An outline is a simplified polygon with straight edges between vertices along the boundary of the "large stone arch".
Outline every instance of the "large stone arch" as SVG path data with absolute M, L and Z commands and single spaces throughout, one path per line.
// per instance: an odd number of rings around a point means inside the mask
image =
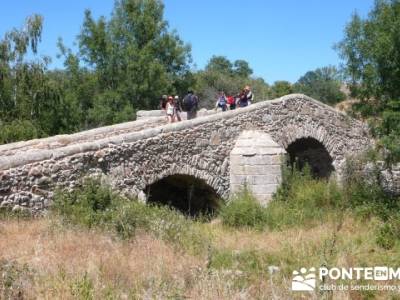
M 173 165 L 160 173 L 149 178 L 146 182 L 144 188 L 142 188 L 144 199 L 147 203 L 151 203 L 160 205 L 167 205 L 179 210 L 184 213 L 192 216 L 213 214 L 219 206 L 222 193 L 218 193 L 217 181 L 207 172 L 196 169 L 187 165 L 181 166 Z
M 226 196 L 226 191 L 222 191 L 218 183 L 218 178 L 213 177 L 212 175 L 204 170 L 200 170 L 193 167 L 187 164 L 179 165 L 173 164 L 167 168 L 163 171 L 159 173 L 151 175 L 142 185 L 138 187 L 142 191 L 148 186 L 160 180 L 169 176 L 176 175 L 185 175 L 192 176 L 198 179 L 202 180 L 208 185 L 215 190 L 218 195 L 222 198 Z

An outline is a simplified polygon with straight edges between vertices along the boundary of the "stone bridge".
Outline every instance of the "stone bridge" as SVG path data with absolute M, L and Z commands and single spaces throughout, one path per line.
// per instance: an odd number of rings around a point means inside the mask
M 244 183 L 249 186 L 262 202 L 268 201 L 280 182 L 281 158 L 286 152 L 291 161 L 298 160 L 299 164 L 309 163 L 314 174 L 321 177 L 340 176 L 347 155 L 365 150 L 372 142 L 365 124 L 304 95 L 292 94 L 278 99 L 256 103 L 245 108 L 202 116 L 195 119 L 169 124 L 161 117 L 115 125 L 78 133 L 0 146 L 0 207 L 25 208 L 35 211 L 43 210 L 49 206 L 56 187 L 71 188 L 79 184 L 86 176 L 101 175 L 117 190 L 125 194 L 137 195 L 148 200 L 171 204 L 191 213 L 198 209 L 210 209 L 210 199 L 225 198 Z M 192 202 L 192 195 L 197 195 Z

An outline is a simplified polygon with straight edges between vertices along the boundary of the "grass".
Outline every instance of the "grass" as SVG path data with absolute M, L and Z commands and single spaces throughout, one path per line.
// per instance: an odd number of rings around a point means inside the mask
M 0 218 L 0 299 L 143 299 L 309 299 L 396 299 L 400 297 L 399 292 L 354 291 L 323 293 L 296 293 L 289 291 L 293 271 L 301 267 L 322 266 L 396 266 L 400 258 L 400 227 L 398 215 L 393 212 L 397 202 L 391 198 L 379 198 L 381 194 L 374 184 L 361 181 L 349 182 L 343 188 L 330 181 L 319 181 L 304 173 L 290 173 L 273 201 L 264 209 L 245 191 L 223 207 L 218 217 L 210 222 L 190 219 L 169 208 L 145 205 L 116 195 L 108 187 L 91 180 L 71 194 L 57 193 L 53 213 L 43 218 L 34 219 L 18 215 L 12 216 L 3 214 Z
M 4 275 L 0 280 L 0 286 L 15 286 L 12 291 L 17 291 L 25 299 L 122 299 L 157 298 L 228 299 L 250 298 L 254 299 L 288 299 L 301 296 L 289 290 L 292 271 L 303 266 L 327 266 L 396 265 L 400 258 L 400 248 L 397 244 L 393 249 L 382 249 L 374 241 L 374 229 L 380 220 L 374 219 L 367 223 L 347 214 L 339 231 L 334 220 L 323 222 L 310 228 L 294 227 L 278 231 L 264 231 L 247 228 L 233 230 L 219 223 L 203 223 L 204 231 L 211 233 L 212 248 L 195 253 L 182 249 L 178 252 L 174 243 L 161 239 L 146 231 L 140 231 L 131 239 L 121 239 L 116 234 L 96 228 L 65 226 L 57 218 L 0 221 L 0 230 L 3 237 L 0 241 L 0 262 L 8 268 L 0 268 Z M 340 298 L 364 299 L 361 292 L 347 294 L 337 292 L 334 299 Z M 375 292 L 377 299 L 388 299 L 392 294 Z M 268 271 L 268 266 L 277 266 L 281 269 L 272 275 Z M 11 291 L 9 287 L 2 296 Z

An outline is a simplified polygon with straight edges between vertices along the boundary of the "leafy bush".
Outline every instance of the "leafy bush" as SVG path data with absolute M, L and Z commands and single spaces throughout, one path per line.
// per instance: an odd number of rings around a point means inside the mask
M 376 241 L 379 246 L 385 249 L 391 249 L 395 246 L 396 242 L 400 240 L 400 215 L 399 213 L 395 213 L 385 222 L 377 229 L 376 237 Z
M 381 174 L 379 169 L 375 164 L 375 162 L 369 163 L 368 172 L 366 170 L 365 166 L 366 162 L 365 159 L 369 160 L 370 156 L 366 158 L 348 159 L 346 163 L 343 186 L 344 201 L 349 208 L 359 216 L 365 219 L 367 219 L 373 216 L 377 216 L 385 221 L 396 211 L 400 208 L 399 198 L 388 194 L 387 194 L 382 187 L 380 178 Z
M 164 240 L 181 246 L 185 249 L 190 250 L 195 252 L 204 250 L 210 244 L 207 236 L 197 224 L 196 221 L 188 219 L 180 213 L 168 207 L 147 205 L 136 200 L 125 198 L 114 193 L 109 186 L 103 184 L 97 179 L 89 179 L 80 187 L 70 193 L 60 191 L 56 193 L 53 208 L 54 212 L 62 217 L 63 220 L 70 223 L 84 226 L 90 228 L 97 226 L 117 233 L 121 238 L 126 239 L 133 238 L 137 230 L 143 230 L 152 234 Z
M 2 125 L 0 121 L 1 128 L 0 135 L 0 144 L 10 143 L 12 142 L 37 138 L 43 135 L 39 129 L 30 121 L 26 120 L 15 120 L 9 123 L 3 124 Z
M 261 229 L 265 226 L 265 209 L 261 205 L 246 188 L 236 195 L 221 209 L 220 214 L 223 224 L 228 226 L 235 227 L 251 227 Z
M 93 179 L 88 179 L 81 187 L 76 189 L 71 192 L 67 193 L 61 190 L 56 192 L 54 201 L 53 208 L 63 219 L 75 224 L 79 224 L 84 225 L 90 228 L 94 226 L 103 224 L 110 220 L 111 216 L 112 202 L 119 201 L 120 196 L 113 193 L 109 187 L 100 184 L 99 180 Z
M 283 181 L 275 196 L 266 209 L 265 215 L 266 223 L 270 229 L 281 229 L 286 227 L 310 224 L 321 221 L 331 214 L 338 212 L 343 206 L 343 196 L 340 188 L 334 180 L 328 181 L 329 180 L 316 179 L 312 177 L 309 168 L 305 167 L 301 172 L 295 168 L 285 168 L 283 172 Z

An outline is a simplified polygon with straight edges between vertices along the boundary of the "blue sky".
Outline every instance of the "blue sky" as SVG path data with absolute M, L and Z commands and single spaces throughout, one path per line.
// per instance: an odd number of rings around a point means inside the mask
M 249 62 L 254 71 L 255 76 L 263 77 L 269 84 L 277 80 L 287 80 L 294 82 L 307 71 L 327 65 L 338 65 L 340 61 L 337 54 L 331 47 L 343 37 L 343 29 L 354 11 L 365 17 L 372 7 L 374 0 L 302 0 L 203 0 L 199 1 L 189 0 L 165 0 L 165 18 L 169 23 L 171 29 L 176 29 L 181 38 L 192 45 L 193 60 L 198 69 L 202 69 L 212 55 L 223 55 L 232 60 L 243 59 Z M 81 26 L 85 7 L 91 9 L 94 16 L 104 15 L 109 18 L 113 6 L 114 0 L 73 0 L 65 1 L 43 0 L 4 0 L 1 6 L 0 15 L 0 38 L 11 28 L 21 26 L 26 16 L 37 12 L 45 17 L 44 28 L 39 52 L 53 57 L 53 67 L 61 67 L 63 63 L 55 58 L 57 51 L 56 45 L 57 38 L 62 37 L 66 45 L 72 48 Z

